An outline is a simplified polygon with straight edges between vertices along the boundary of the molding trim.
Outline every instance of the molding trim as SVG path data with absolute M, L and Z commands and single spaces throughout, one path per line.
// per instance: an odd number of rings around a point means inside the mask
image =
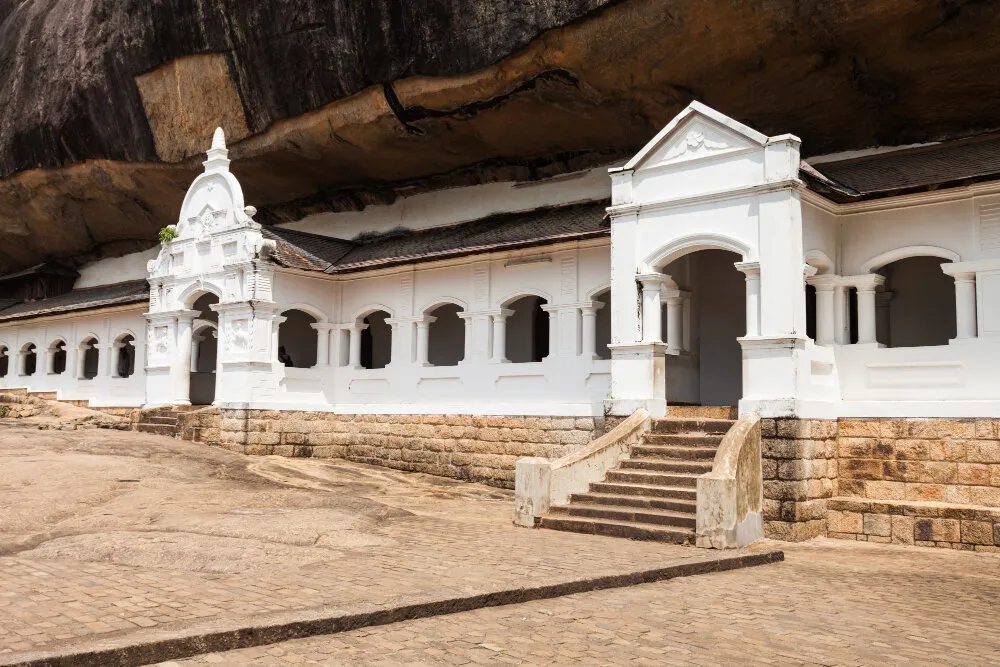
M 798 192 L 806 186 L 802 181 L 796 178 L 769 182 L 765 182 L 728 190 L 717 191 L 640 203 L 632 203 L 608 207 L 607 211 L 612 218 L 621 217 L 628 215 L 663 210 L 710 201 L 724 200 L 783 191 Z

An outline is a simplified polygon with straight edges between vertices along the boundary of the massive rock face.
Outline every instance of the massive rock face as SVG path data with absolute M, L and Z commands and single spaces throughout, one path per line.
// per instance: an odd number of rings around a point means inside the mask
M 75 261 L 149 246 L 158 228 L 174 221 L 185 189 L 215 126 L 222 123 L 233 142 L 234 169 L 265 222 L 391 200 L 397 193 L 505 178 L 537 178 L 612 161 L 636 149 L 693 97 L 769 133 L 794 132 L 803 137 L 806 154 L 973 134 L 1000 127 L 1000 89 L 992 81 L 1000 56 L 1000 2 L 898 0 L 770 0 L 764 3 L 723 0 L 412 0 L 155 0 L 0 0 L 0 272 L 48 257 Z

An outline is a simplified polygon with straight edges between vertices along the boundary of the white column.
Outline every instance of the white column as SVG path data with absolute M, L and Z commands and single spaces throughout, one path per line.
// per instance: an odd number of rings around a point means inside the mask
M 971 272 L 954 273 L 956 296 L 956 308 L 957 340 L 977 338 L 978 332 L 976 302 L 976 272 Z
M 194 318 L 200 315 L 200 311 L 185 311 L 177 315 L 177 343 L 176 348 L 178 355 L 175 366 L 174 398 L 173 403 L 177 405 L 190 405 L 190 385 L 192 340 L 192 327 Z
M 661 290 L 666 277 L 662 274 L 643 274 L 636 277 L 642 286 L 642 343 L 662 342 Z
M 512 315 L 514 311 L 509 309 L 502 309 L 491 315 L 492 323 L 492 348 L 491 361 L 494 363 L 510 363 L 505 355 L 506 351 L 506 318 Z
M 836 309 L 836 291 L 840 283 L 840 276 L 830 275 L 821 275 L 807 278 L 807 283 L 815 287 L 816 291 L 816 343 L 820 345 L 829 345 L 836 342 L 836 328 L 837 324 Z
M 200 344 L 205 338 L 197 335 L 192 337 L 191 348 L 190 372 L 194 373 L 198 371 Z
M 837 344 L 844 345 L 850 344 L 849 307 L 848 290 L 848 286 L 841 281 L 834 289 L 834 339 Z
M 330 361 L 330 332 L 333 325 L 329 323 L 313 323 L 309 325 L 317 332 L 317 366 L 328 366 Z
M 426 366 L 430 365 L 428 361 L 429 341 L 429 325 L 437 319 L 432 316 L 426 316 L 421 319 L 416 321 L 417 331 L 417 364 L 421 366 Z
M 459 316 L 463 320 L 464 326 L 464 350 L 463 359 L 459 362 L 462 364 L 468 363 L 475 359 L 476 355 L 475 345 L 476 341 L 473 331 L 473 318 L 470 314 L 463 317 Z
M 115 342 L 110 348 L 109 355 L 110 359 L 109 368 L 109 375 L 116 378 L 120 376 L 118 369 L 118 364 L 121 351 L 126 345 L 120 342 Z
M 285 322 L 287 318 L 279 315 L 272 319 L 271 344 L 271 359 L 273 363 L 280 363 L 278 358 L 280 345 L 280 325 Z
M 46 373 L 50 375 L 55 374 L 55 358 L 56 352 L 58 348 L 49 347 L 47 350 L 46 363 Z
M 688 293 L 677 290 L 672 290 L 666 295 L 667 311 L 667 354 L 674 355 L 679 355 L 683 349 L 683 334 L 684 330 L 683 311 L 684 301 Z
M 604 307 L 604 303 L 597 301 L 590 301 L 581 306 L 582 329 L 581 340 L 581 355 L 587 359 L 599 359 L 596 349 L 596 319 L 597 311 Z
M 857 289 L 858 327 L 858 344 L 876 344 L 876 312 L 875 297 L 876 289 L 885 284 L 885 277 L 875 274 L 857 277 L 853 282 Z
M 86 353 L 89 345 L 82 343 L 77 347 L 77 358 L 76 379 L 84 379 L 85 375 Z
M 746 286 L 746 337 L 757 337 L 761 335 L 760 320 L 760 262 L 739 262 L 734 264 L 738 270 L 745 274 Z
M 361 332 L 369 327 L 367 324 L 355 324 L 349 328 L 349 366 L 355 369 L 361 369 Z

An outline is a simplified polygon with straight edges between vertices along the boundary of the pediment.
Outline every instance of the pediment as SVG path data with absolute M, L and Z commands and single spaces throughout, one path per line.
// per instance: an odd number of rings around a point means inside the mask
M 713 158 L 727 154 L 763 147 L 768 141 L 766 136 L 695 101 L 673 120 L 626 165 L 625 169 L 637 170 L 658 168 L 688 162 Z

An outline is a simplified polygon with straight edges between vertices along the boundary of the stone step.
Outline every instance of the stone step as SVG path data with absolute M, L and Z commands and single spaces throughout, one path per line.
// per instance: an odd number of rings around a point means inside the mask
M 697 475 L 712 471 L 712 461 L 698 461 L 672 460 L 661 458 L 634 458 L 622 460 L 618 469 L 627 470 L 644 470 L 671 473 L 687 473 Z
M 44 391 L 42 392 L 28 392 L 28 395 L 39 399 L 46 400 L 57 400 L 58 396 L 58 392 L 48 392 Z
M 631 469 L 616 469 L 608 472 L 606 478 L 607 482 L 623 482 L 635 484 L 695 488 L 698 475 L 687 473 L 669 473 Z
M 592 492 L 570 494 L 570 503 L 577 502 L 618 506 L 641 507 L 666 510 L 694 515 L 696 511 L 696 503 L 694 499 L 690 500 L 641 495 L 632 495 Z
M 141 415 L 139 424 L 162 424 L 176 426 L 178 420 L 176 417 L 149 415 Z
M 715 434 L 724 435 L 733 425 L 736 420 L 700 418 L 698 419 L 668 418 L 652 420 L 651 429 L 653 433 L 660 433 L 681 434 L 685 433 L 698 434 Z
M 136 427 L 137 431 L 145 433 L 174 437 L 176 434 L 176 425 L 139 423 Z
M 568 505 L 551 507 L 550 516 L 568 515 L 574 517 L 583 517 L 623 522 L 651 524 L 692 529 L 696 528 L 696 518 L 695 514 L 641 507 L 583 503 L 572 503 Z
M 721 444 L 724 434 L 715 434 L 711 435 L 703 434 L 671 433 L 655 433 L 649 432 L 643 435 L 642 444 L 647 445 L 682 447 L 717 447 Z
M 695 535 L 693 530 L 659 525 L 617 521 L 560 515 L 547 515 L 541 518 L 539 526 L 545 528 L 582 533 L 642 540 L 669 542 L 679 544 L 690 544 L 694 542 Z
M 590 483 L 590 492 L 651 498 L 664 498 L 676 500 L 684 500 L 694 502 L 696 498 L 696 489 L 691 487 L 621 482 L 605 481 Z
M 717 447 L 701 447 L 671 446 L 651 445 L 644 444 L 632 446 L 630 451 L 633 458 L 660 458 L 674 460 L 688 460 L 713 461 L 717 451 Z
M 699 418 L 730 419 L 734 420 L 738 418 L 738 408 L 735 406 L 709 406 L 687 405 L 667 405 L 667 418 Z

